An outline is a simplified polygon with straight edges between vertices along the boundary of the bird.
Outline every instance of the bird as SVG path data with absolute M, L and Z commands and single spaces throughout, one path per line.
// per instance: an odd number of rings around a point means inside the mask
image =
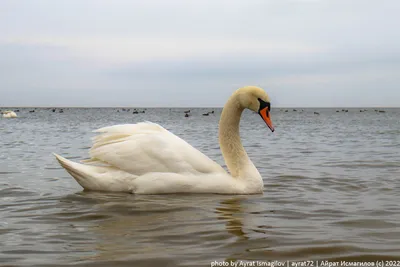
M 228 171 L 211 159 L 182 139 L 158 124 L 146 121 L 134 124 L 123 124 L 105 127 L 94 131 L 99 134 L 92 139 L 93 144 L 89 151 L 90 158 L 78 163 L 67 159 L 57 154 L 53 153 L 60 164 L 85 190 L 92 191 L 121 192 L 140 194 L 202 193 L 235 195 L 262 194 L 264 186 L 262 177 L 243 147 L 239 133 L 239 125 L 243 109 L 249 109 L 258 113 L 271 131 L 275 130 L 270 116 L 271 104 L 269 96 L 262 88 L 254 86 L 246 86 L 235 90 L 226 103 L 222 111 L 219 123 L 219 143 Z
M 2 111 L 3 115 L 1 115 L 5 118 L 17 118 L 17 114 L 13 111 L 8 110 L 3 112 Z

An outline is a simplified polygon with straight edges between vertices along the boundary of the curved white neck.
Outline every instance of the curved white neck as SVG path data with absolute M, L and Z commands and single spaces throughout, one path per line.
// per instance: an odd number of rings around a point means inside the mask
M 239 131 L 239 125 L 241 116 L 244 109 L 239 100 L 239 96 L 237 94 L 233 94 L 223 108 L 219 124 L 219 141 L 222 153 L 226 164 L 232 176 L 248 180 L 256 179 L 260 181 L 261 177 L 258 171 L 248 156 L 241 142 Z

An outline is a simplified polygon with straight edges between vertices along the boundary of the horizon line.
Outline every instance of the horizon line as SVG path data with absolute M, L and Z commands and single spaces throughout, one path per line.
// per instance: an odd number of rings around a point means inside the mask
M 157 108 L 165 109 L 169 108 L 173 109 L 198 108 L 211 108 L 220 109 L 224 107 L 224 106 L 186 106 L 179 106 L 181 107 L 173 106 L 0 106 L 0 109 L 13 108 L 46 108 L 50 109 L 55 108 L 131 108 L 129 109 Z M 305 107 L 299 106 L 272 106 L 271 109 L 299 109 L 304 108 L 302 109 L 331 108 L 400 108 L 400 106 L 321 106 L 314 106 L 316 107 L 310 106 Z

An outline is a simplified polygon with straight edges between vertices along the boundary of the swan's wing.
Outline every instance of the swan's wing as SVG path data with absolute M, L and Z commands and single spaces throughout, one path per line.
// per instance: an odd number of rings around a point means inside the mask
M 119 125 L 99 129 L 95 131 L 101 134 L 93 138 L 93 145 L 89 152 L 91 159 L 85 162 L 99 163 L 109 165 L 138 176 L 151 172 L 191 173 L 195 174 L 200 173 L 225 173 L 225 169 L 183 140 L 157 124 L 148 122 Z

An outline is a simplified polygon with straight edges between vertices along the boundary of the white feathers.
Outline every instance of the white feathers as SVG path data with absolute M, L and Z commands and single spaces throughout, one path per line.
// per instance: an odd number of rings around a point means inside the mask
M 1 112 L 4 114 L 2 116 L 5 118 L 17 118 L 17 114 L 13 111 L 5 111 Z
M 103 128 L 95 131 L 101 134 L 93 138 L 93 145 L 89 152 L 92 161 L 104 163 L 129 173 L 137 176 L 152 172 L 190 173 L 192 174 L 221 172 L 225 172 L 222 167 L 180 138 L 176 136 L 157 124 L 148 122 L 144 123 L 119 125 Z

